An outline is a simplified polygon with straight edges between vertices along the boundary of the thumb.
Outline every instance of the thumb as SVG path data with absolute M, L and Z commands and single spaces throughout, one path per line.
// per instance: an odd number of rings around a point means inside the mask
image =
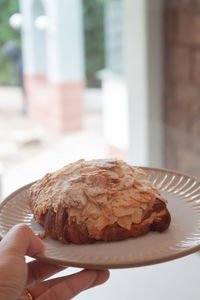
M 31 229 L 26 225 L 24 224 L 18 224 L 11 229 L 2 240 L 0 243 L 0 254 L 4 253 L 8 254 L 22 256 L 27 255 L 31 256 L 36 254 L 45 250 L 45 246 L 41 239 L 35 236 Z

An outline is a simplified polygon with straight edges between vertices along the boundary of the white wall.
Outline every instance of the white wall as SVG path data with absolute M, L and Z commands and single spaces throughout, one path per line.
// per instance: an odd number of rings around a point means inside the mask
M 123 33 L 122 37 L 123 49 L 123 68 L 124 72 L 123 76 L 119 76 L 106 72 L 102 72 L 103 76 L 103 96 L 104 118 L 104 130 L 107 143 L 120 149 L 128 151 L 128 160 L 131 164 L 144 166 L 163 167 L 163 143 L 162 96 L 162 4 L 162 0 L 154 0 L 150 1 L 146 0 L 124 0 L 122 13 L 123 15 Z
M 129 160 L 132 164 L 157 166 L 161 167 L 163 162 L 162 117 L 162 60 L 161 56 L 162 50 L 162 1 L 158 0 L 154 0 L 150 1 L 146 0 L 124 0 L 123 12 L 124 16 L 124 64 L 125 76 L 127 84 L 128 94 L 129 133 Z
M 127 89 L 126 84 L 123 77 L 110 74 L 103 79 L 102 84 L 103 113 L 103 119 L 104 133 L 105 139 L 108 145 L 114 146 L 121 150 L 127 151 L 129 145 L 128 134 L 129 130 L 128 117 L 128 106 Z

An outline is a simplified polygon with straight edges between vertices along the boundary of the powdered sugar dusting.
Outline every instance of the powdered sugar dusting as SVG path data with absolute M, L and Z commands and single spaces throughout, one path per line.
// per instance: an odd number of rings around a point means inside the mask
M 152 208 L 156 198 L 161 199 L 159 191 L 152 186 L 151 182 L 148 181 L 146 173 L 141 169 L 137 167 L 133 167 L 120 160 L 110 159 L 99 159 L 89 161 L 81 160 L 66 166 L 58 171 L 48 174 L 31 187 L 30 192 L 30 201 L 36 217 L 36 220 L 52 206 L 56 212 L 61 203 L 67 211 L 69 217 L 76 217 L 77 222 L 85 222 L 91 235 L 97 237 L 99 228 L 103 228 L 107 225 L 117 222 L 126 228 L 130 227 L 133 222 L 137 224 L 141 222 L 144 211 Z

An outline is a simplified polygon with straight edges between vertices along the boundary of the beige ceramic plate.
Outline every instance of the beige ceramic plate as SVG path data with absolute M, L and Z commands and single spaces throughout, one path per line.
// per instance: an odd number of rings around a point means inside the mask
M 188 176 L 171 171 L 159 169 L 144 168 L 148 174 L 150 179 L 161 192 L 161 193 L 168 201 L 168 207 L 172 217 L 172 221 L 168 230 L 162 234 L 157 232 L 151 232 L 144 236 L 136 238 L 131 238 L 123 241 L 106 243 L 104 242 L 98 242 L 94 244 L 84 245 L 77 245 L 73 244 L 65 245 L 48 237 L 44 239 L 46 246 L 45 252 L 36 258 L 40 260 L 63 265 L 85 268 L 105 269 L 109 268 L 124 268 L 148 265 L 167 261 L 190 254 L 200 249 L 200 183 L 195 179 Z M 0 235 L 4 236 L 9 229 L 14 225 L 18 223 L 24 223 L 30 226 L 35 231 L 41 227 L 35 222 L 28 206 L 27 200 L 28 190 L 31 185 L 26 185 L 9 196 L 0 206 Z

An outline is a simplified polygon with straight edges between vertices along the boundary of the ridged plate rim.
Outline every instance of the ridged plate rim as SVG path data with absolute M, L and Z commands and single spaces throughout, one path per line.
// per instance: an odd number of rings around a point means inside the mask
M 200 241 L 196 245 L 186 249 L 181 249 L 176 253 L 169 254 L 164 257 L 157 257 L 153 259 L 145 259 L 131 262 L 124 260 L 125 259 L 112 262 L 104 263 L 106 262 L 96 261 L 96 262 L 88 260 L 87 262 L 80 261 L 80 259 L 70 259 L 64 258 L 64 259 L 52 257 L 45 256 L 44 254 L 39 254 L 33 257 L 41 261 L 47 262 L 49 263 L 61 265 L 81 268 L 96 269 L 111 269 L 128 268 L 144 266 L 156 264 L 165 262 L 183 257 L 191 254 L 196 252 L 200 250 Z M 179 172 L 173 170 L 157 168 L 145 167 L 140 167 L 144 170 L 148 172 L 162 173 L 174 175 L 178 176 L 183 177 L 188 180 L 189 179 L 195 182 L 200 186 L 200 182 L 198 178 Z M 24 190 L 28 189 L 34 182 L 32 182 L 18 189 L 12 193 L 7 197 L 5 199 L 0 205 L 0 219 L 1 217 L 1 213 L 6 204 L 10 201 L 17 195 Z M 4 235 L 5 228 L 2 228 L 1 222 L 0 225 L 0 236 L 3 237 Z M 200 210 L 200 200 L 197 204 L 194 199 L 190 201 L 195 202 Z M 134 242 L 135 239 L 129 239 L 129 241 Z M 117 243 L 122 243 L 125 241 L 121 241 Z M 77 247 L 81 247 L 81 245 L 76 245 Z M 99 243 L 104 243 L 103 241 Z M 199 235 L 200 237 L 200 230 Z

